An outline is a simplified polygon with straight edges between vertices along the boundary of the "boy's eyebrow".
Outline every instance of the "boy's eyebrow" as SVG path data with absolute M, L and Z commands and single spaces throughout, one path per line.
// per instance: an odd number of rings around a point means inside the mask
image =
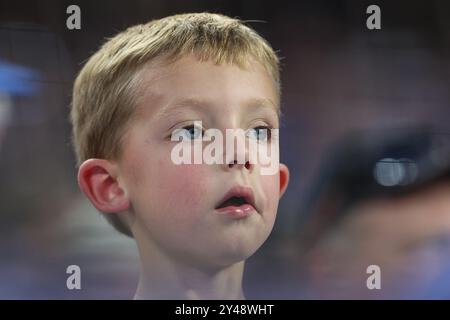
M 201 109 L 205 110 L 209 110 L 211 105 L 213 102 L 206 100 L 192 97 L 190 98 L 185 98 L 165 106 L 158 112 L 158 116 L 163 117 L 169 115 L 172 111 L 177 109 L 181 107 L 188 107 Z M 268 109 L 276 114 L 279 119 L 281 114 L 279 106 L 269 99 L 265 98 L 250 98 L 243 104 L 246 108 L 253 109 L 257 109 L 261 108 Z
M 196 108 L 205 110 L 209 109 L 210 102 L 209 104 L 209 102 L 202 99 L 196 98 L 186 98 L 166 105 L 158 112 L 158 116 L 161 117 L 165 117 L 169 115 L 174 111 L 181 107 L 188 107 L 198 109 Z
M 246 101 L 245 105 L 249 108 L 255 109 L 262 108 L 269 109 L 276 114 L 279 119 L 281 115 L 280 109 L 277 104 L 270 100 L 271 99 L 263 98 L 252 98 Z

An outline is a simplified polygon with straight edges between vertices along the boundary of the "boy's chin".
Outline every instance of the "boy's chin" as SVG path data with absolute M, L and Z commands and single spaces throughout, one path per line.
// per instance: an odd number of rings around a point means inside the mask
M 228 267 L 237 263 L 243 262 L 250 257 L 258 250 L 262 243 L 251 243 L 253 244 L 248 243 L 246 244 L 237 246 L 234 244 L 224 248 L 219 248 L 211 249 L 212 252 L 210 254 L 206 255 L 209 259 L 209 261 L 205 261 L 206 263 L 210 262 L 211 266 L 222 267 L 220 268 Z

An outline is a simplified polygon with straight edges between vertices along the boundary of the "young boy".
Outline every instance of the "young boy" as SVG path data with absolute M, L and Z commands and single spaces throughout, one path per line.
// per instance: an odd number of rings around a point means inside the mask
M 179 142 L 170 138 L 182 129 L 186 140 L 200 139 L 207 129 L 229 130 L 243 129 L 246 133 L 246 140 L 255 139 L 261 144 L 279 143 L 258 138 L 263 130 L 279 128 L 279 79 L 278 58 L 268 43 L 254 31 L 237 20 L 217 14 L 201 13 L 176 15 L 132 27 L 110 39 L 84 66 L 77 78 L 74 87 L 71 115 L 75 147 L 79 166 L 78 182 L 82 190 L 96 208 L 121 232 L 136 239 L 141 261 L 141 274 L 135 299 L 243 299 L 242 280 L 245 260 L 261 246 L 272 230 L 279 200 L 288 185 L 289 171 L 285 165 L 277 163 L 276 174 L 261 174 L 262 165 L 249 161 L 249 152 L 240 155 L 238 151 L 225 154 L 223 163 L 175 164 L 171 157 L 174 146 Z M 235 160 L 241 156 L 245 157 L 244 164 Z

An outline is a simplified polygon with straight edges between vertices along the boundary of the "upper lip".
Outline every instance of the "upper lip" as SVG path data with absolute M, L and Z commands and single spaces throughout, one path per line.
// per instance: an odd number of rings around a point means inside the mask
M 239 197 L 244 198 L 247 203 L 251 205 L 256 209 L 255 197 L 252 189 L 248 187 L 242 186 L 233 186 L 218 203 L 216 206 L 216 210 L 218 208 L 225 202 L 233 197 Z

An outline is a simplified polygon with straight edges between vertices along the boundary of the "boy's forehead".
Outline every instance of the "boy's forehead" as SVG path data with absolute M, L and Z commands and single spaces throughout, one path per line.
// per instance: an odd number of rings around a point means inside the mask
M 240 110 L 249 112 L 260 110 L 271 112 L 279 116 L 280 112 L 279 101 L 279 94 L 274 80 L 261 64 L 254 62 L 245 68 L 229 64 L 215 64 L 211 61 L 200 61 L 193 57 L 184 57 L 170 64 L 164 63 L 152 64 L 146 67 L 140 75 L 140 98 L 139 105 L 145 108 L 151 107 L 153 114 L 163 115 L 177 109 L 188 108 L 206 109 L 210 111 L 212 107 L 216 106 L 220 107 L 226 104 L 239 106 Z

